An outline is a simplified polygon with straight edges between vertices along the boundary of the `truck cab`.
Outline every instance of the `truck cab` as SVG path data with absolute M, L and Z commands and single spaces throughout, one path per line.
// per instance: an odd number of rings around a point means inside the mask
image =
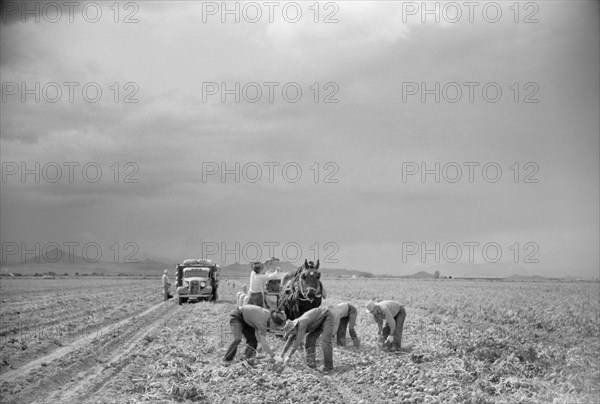
M 218 289 L 220 266 L 212 263 L 212 260 L 196 259 L 188 259 L 177 265 L 176 269 L 177 301 L 179 305 L 185 302 L 198 301 L 203 299 L 211 301 L 216 301 L 218 297 L 217 289 Z

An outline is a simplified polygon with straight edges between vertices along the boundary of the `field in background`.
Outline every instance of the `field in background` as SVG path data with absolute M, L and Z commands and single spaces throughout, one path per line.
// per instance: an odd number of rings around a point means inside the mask
M 505 403 L 520 402 L 594 402 L 598 401 L 600 374 L 599 283 L 384 280 L 374 279 L 324 279 L 328 294 L 326 305 L 348 300 L 360 308 L 357 327 L 363 348 L 334 348 L 335 372 L 327 374 L 305 367 L 301 350 L 280 375 L 265 357 L 252 367 L 239 360 L 227 367 L 220 363 L 231 337 L 227 319 L 243 279 L 223 280 L 218 304 L 202 303 L 180 306 L 171 302 L 161 303 L 160 280 L 105 278 L 54 279 L 1 279 L 1 321 L 0 334 L 2 360 L 0 394 L 3 402 L 90 402 L 122 403 L 149 400 L 168 400 L 247 403 L 278 402 L 332 402 L 337 403 L 406 402 Z M 371 298 L 404 301 L 407 311 L 402 353 L 381 352 L 376 343 L 376 326 L 363 306 Z M 28 361 L 48 354 L 54 349 L 65 351 L 30 369 L 17 368 Z M 284 343 L 275 337 L 269 339 L 279 352 Z

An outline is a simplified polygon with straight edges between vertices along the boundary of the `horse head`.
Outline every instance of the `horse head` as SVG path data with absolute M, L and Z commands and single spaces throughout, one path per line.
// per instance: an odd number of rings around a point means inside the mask
M 321 287 L 320 278 L 321 274 L 318 270 L 319 266 L 319 261 L 318 259 L 316 266 L 313 261 L 309 262 L 305 261 L 304 270 L 302 271 L 299 282 L 300 282 L 300 288 L 304 296 L 312 302 L 312 301 L 321 296 Z
M 304 269 L 313 269 L 318 270 L 320 265 L 320 260 L 318 259 L 316 264 L 312 261 L 308 261 L 305 258 Z

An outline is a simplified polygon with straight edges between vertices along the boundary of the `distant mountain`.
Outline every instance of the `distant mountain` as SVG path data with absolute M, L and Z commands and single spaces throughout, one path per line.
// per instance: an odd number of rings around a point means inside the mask
M 297 270 L 302 264 L 293 264 L 289 262 L 285 261 L 281 261 L 279 262 L 278 262 L 277 266 L 279 266 L 283 272 L 289 272 Z
M 223 267 L 222 266 L 221 273 L 222 276 L 249 276 L 251 271 L 251 266 L 249 263 L 243 264 L 237 262 Z M 280 262 L 276 264 L 281 268 L 282 272 L 288 272 L 292 269 L 295 270 L 296 268 L 292 264 L 285 262 Z
M 549 278 L 537 275 L 520 275 L 514 274 L 506 278 L 503 279 L 508 280 L 523 280 L 540 281 L 552 279 L 553 278 Z
M 424 271 L 420 271 L 416 273 L 405 277 L 410 278 L 429 279 L 433 279 L 435 278 L 434 274 L 429 273 Z
M 241 264 L 237 262 L 227 266 L 222 267 L 221 272 L 221 276 L 236 276 L 249 275 L 251 270 L 250 264 Z
M 373 274 L 367 272 L 355 270 L 350 270 L 339 268 L 320 268 L 323 277 L 333 277 L 337 276 L 350 277 L 352 276 L 373 277 Z M 241 264 L 236 262 L 236 263 L 223 267 L 221 271 L 221 276 L 249 276 L 251 269 L 250 264 Z M 294 272 L 300 265 L 296 265 L 286 261 L 279 261 L 277 265 L 281 270 L 283 272 Z
M 451 276 L 455 278 L 471 278 L 490 279 L 507 278 L 513 276 L 526 276 L 524 277 L 539 276 L 544 277 L 544 268 L 539 265 L 531 264 L 523 264 L 499 262 L 497 263 L 445 263 L 443 262 L 439 264 L 423 266 L 414 269 L 422 270 L 421 272 L 432 274 L 436 271 L 440 271 L 440 278 L 447 276 Z
M 443 279 L 446 277 L 469 279 L 480 279 L 516 281 L 540 281 L 566 279 L 562 277 L 543 276 L 533 271 L 543 271 L 539 268 L 531 268 L 524 265 L 520 265 L 500 263 L 493 264 L 481 263 L 475 263 L 473 264 L 443 264 L 427 266 L 426 270 L 422 270 L 410 275 L 393 276 L 395 277 L 421 279 L 435 279 L 434 272 L 439 271 L 439 278 Z
M 111 256 L 103 255 L 100 260 L 95 261 L 95 257 L 88 257 L 87 259 L 83 257 L 58 248 L 54 248 L 37 255 L 29 258 L 22 262 L 8 262 L 2 263 L 3 273 L 9 269 L 17 273 L 28 274 L 49 272 L 74 274 L 77 272 L 83 274 L 88 273 L 115 274 L 119 273 L 153 275 L 159 275 L 166 268 L 172 268 L 174 265 L 168 265 L 163 262 L 148 258 L 134 262 L 120 263 L 110 261 Z
M 374 277 L 373 273 L 363 271 L 343 269 L 344 268 L 322 268 L 321 271 L 324 277 L 335 277 L 339 276 L 344 277 L 353 277 L 351 276 L 370 278 Z
M 171 268 L 175 267 L 176 264 L 181 262 L 171 257 L 161 256 L 162 255 L 149 254 L 142 251 L 137 251 L 134 258 L 140 261 L 150 260 L 157 262 L 168 263 L 167 267 Z
M 94 263 L 93 259 L 86 259 L 80 256 L 73 253 L 68 252 L 58 248 L 54 248 L 50 250 L 43 253 L 27 259 L 24 262 L 24 264 L 32 265 L 45 264 L 80 265 L 88 265 Z
M 250 263 L 243 264 L 236 262 L 236 263 L 225 266 L 222 268 L 221 273 L 244 274 L 249 274 L 251 270 Z M 298 267 L 286 261 L 280 261 L 275 265 L 280 268 L 282 272 L 286 272 L 295 271 Z
M 120 265 L 124 267 L 134 269 L 132 268 L 143 270 L 162 270 L 167 269 L 171 270 L 173 267 L 173 265 L 169 265 L 162 262 L 151 259 L 145 259 L 137 262 L 124 263 Z
M 169 274 L 174 274 L 175 261 L 165 260 L 140 252 L 134 256 L 139 261 L 128 263 L 117 263 L 110 261 L 113 257 L 111 251 L 104 251 L 100 261 L 94 262 L 91 256 L 87 259 L 77 254 L 72 254 L 59 248 L 54 248 L 35 256 L 31 256 L 23 262 L 10 261 L 1 263 L 2 273 L 7 271 L 25 274 L 30 273 L 42 273 L 50 271 L 58 273 L 90 273 L 94 272 L 110 274 L 120 273 L 149 275 L 154 276 L 160 275 L 165 268 L 169 270 Z M 460 264 L 441 263 L 436 265 L 420 266 L 420 271 L 410 275 L 398 276 L 402 278 L 425 279 L 435 279 L 434 272 L 439 270 L 440 278 L 451 276 L 455 278 L 500 279 L 519 281 L 541 281 L 558 278 L 538 274 L 544 270 L 534 265 L 526 265 L 507 263 L 486 264 L 488 263 Z M 339 268 L 328 268 L 321 265 L 321 272 L 324 277 L 364 277 L 368 278 L 377 276 L 386 277 L 386 275 L 374 275 L 369 272 Z M 249 262 L 244 264 L 237 262 L 236 263 L 222 267 L 221 275 L 225 277 L 244 277 L 249 276 L 251 270 Z M 275 264 L 280 267 L 283 272 L 294 272 L 303 262 L 293 263 L 285 261 L 279 261 Z M 570 280 L 579 280 L 575 277 L 559 278 Z M 90 255 L 96 251 L 90 250 Z

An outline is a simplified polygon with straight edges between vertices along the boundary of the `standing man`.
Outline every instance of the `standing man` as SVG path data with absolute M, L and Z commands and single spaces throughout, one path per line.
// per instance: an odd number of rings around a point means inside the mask
M 212 279 L 212 283 L 213 291 L 211 301 L 215 302 L 218 298 L 219 275 L 220 270 L 220 266 L 216 265 L 213 269 L 210 270 L 210 276 Z
M 265 283 L 268 278 L 267 275 L 261 274 L 264 267 L 262 263 L 258 262 L 254 262 L 252 265 L 252 271 L 250 275 L 249 290 L 249 297 L 248 304 L 257 306 L 264 307 L 264 287 Z
M 400 303 L 390 300 L 385 300 L 380 302 L 369 301 L 366 306 L 369 311 L 373 316 L 378 325 L 378 333 L 381 342 L 384 342 L 384 347 L 388 347 L 400 351 L 402 338 L 404 322 L 406 317 L 406 311 Z M 386 323 L 385 327 L 383 327 L 383 323 L 384 319 Z
M 263 350 L 272 357 L 275 356 L 266 339 L 266 333 L 271 320 L 278 325 L 282 325 L 286 319 L 285 314 L 281 312 L 272 311 L 253 305 L 245 305 L 233 310 L 230 315 L 230 323 L 234 336 L 234 340 L 230 345 L 223 360 L 229 362 L 233 360 L 237 352 L 237 348 L 244 336 L 247 344 L 245 352 L 246 358 L 250 360 L 256 355 L 257 342 L 260 341 Z
M 168 269 L 165 269 L 162 277 L 163 289 L 163 293 L 164 301 L 166 301 L 173 296 L 169 294 L 169 289 L 171 285 L 171 284 L 168 277 Z
M 324 356 L 324 370 L 327 371 L 333 370 L 333 349 L 332 345 L 334 322 L 335 321 L 333 313 L 327 307 L 319 307 L 309 310 L 297 319 L 292 321 L 287 321 L 283 329 L 284 336 L 287 340 L 281 356 L 285 365 L 287 364 L 302 342 L 305 340 L 306 358 L 307 365 L 312 368 L 316 367 L 315 349 L 316 341 L 322 333 L 322 348 Z M 291 350 L 289 356 L 285 358 L 286 353 L 291 346 Z
M 349 333 L 356 349 L 360 347 L 360 341 L 355 330 L 355 326 L 357 315 L 357 308 L 348 302 L 343 302 L 331 307 L 330 310 L 334 315 L 335 320 L 333 329 L 336 334 L 337 344 L 338 345 L 346 347 L 346 330 L 349 329 Z

